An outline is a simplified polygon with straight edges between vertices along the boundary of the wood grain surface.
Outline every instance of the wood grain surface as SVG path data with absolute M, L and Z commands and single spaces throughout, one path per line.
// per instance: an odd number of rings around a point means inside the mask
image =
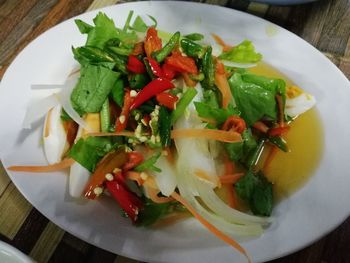
M 33 258 L 39 263 L 54 262 L 78 262 L 129 263 L 137 261 L 113 254 L 89 244 L 69 234 L 48 220 L 27 202 L 11 182 L 0 162 L 0 239 L 13 245 Z M 350 79 L 350 0 L 323 0 L 309 4 L 292 6 L 271 6 L 259 3 L 253 3 L 243 0 L 209 0 L 198 2 L 220 5 L 258 15 L 291 31 L 303 38 L 322 52 Z M 79 1 L 67 0 L 28 0 L 24 1 L 16 0 L 0 0 L 0 79 L 17 54 L 29 43 L 35 38 L 53 26 L 67 19 L 87 11 L 114 4 L 128 1 L 108 0 L 83 0 Z M 270 262 L 277 263 L 290 263 L 294 262 L 317 263 L 345 263 L 350 262 L 350 219 L 347 219 L 341 226 L 320 240 L 298 252 Z

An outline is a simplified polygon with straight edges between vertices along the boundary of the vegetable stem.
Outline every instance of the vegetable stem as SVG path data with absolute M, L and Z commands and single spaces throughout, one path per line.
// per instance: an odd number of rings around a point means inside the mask
M 107 132 L 109 131 L 110 123 L 110 113 L 109 104 L 109 100 L 108 97 L 104 103 L 103 104 L 100 113 L 101 127 L 101 131 L 103 132 Z
M 184 113 L 187 107 L 193 99 L 196 96 L 197 92 L 194 88 L 189 88 L 183 95 L 176 105 L 176 109 L 172 112 L 171 117 L 171 124 L 174 124 Z

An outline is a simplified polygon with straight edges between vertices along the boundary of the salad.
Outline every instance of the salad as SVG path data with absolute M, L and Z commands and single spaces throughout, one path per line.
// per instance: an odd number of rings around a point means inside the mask
M 72 53 L 79 66 L 67 79 L 58 92 L 29 107 L 24 124 L 26 128 L 39 114 L 46 114 L 43 130 L 43 149 L 49 165 L 39 166 L 10 166 L 8 170 L 30 172 L 48 172 L 69 168 L 69 194 L 76 198 L 98 199 L 102 195 L 109 195 L 121 207 L 121 212 L 136 226 L 148 226 L 168 224 L 192 215 L 212 233 L 248 257 L 247 252 L 232 238 L 242 236 L 259 236 L 272 221 L 271 215 L 274 201 L 272 184 L 264 174 L 264 170 L 273 160 L 275 149 L 288 153 L 288 145 L 284 138 L 296 118 L 314 106 L 315 98 L 296 86 L 287 86 L 285 80 L 253 74 L 250 69 L 261 63 L 262 55 L 256 51 L 251 41 L 245 40 L 234 46 L 227 44 L 219 36 L 212 34 L 215 44 L 211 44 L 201 33 L 182 34 L 178 32 L 169 33 L 159 29 L 155 18 L 148 16 L 152 24 L 148 26 L 139 15 L 134 19 L 131 11 L 123 28 L 116 27 L 112 19 L 100 12 L 93 20 L 93 26 L 81 20 L 75 20 L 80 32 L 87 36 L 86 45 L 72 48 Z M 272 153 L 262 160 L 261 155 L 268 147 Z

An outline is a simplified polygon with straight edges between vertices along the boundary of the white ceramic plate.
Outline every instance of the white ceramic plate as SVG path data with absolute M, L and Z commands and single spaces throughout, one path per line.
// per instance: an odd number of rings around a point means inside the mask
M 350 122 L 346 121 L 346 117 L 350 111 L 350 86 L 348 81 L 336 67 L 317 50 L 295 35 L 262 19 L 240 12 L 215 6 L 181 2 L 139 2 L 119 5 L 101 9 L 121 27 L 124 22 L 129 10 L 134 10 L 136 14 L 149 14 L 157 18 L 159 27 L 170 32 L 179 30 L 183 33 L 200 32 L 208 35 L 213 31 L 232 43 L 237 43 L 246 38 L 252 40 L 258 49 L 264 56 L 264 61 L 279 69 L 297 84 L 316 96 L 318 102 L 317 107 L 326 125 L 324 129 L 325 150 L 321 163 L 312 179 L 300 190 L 291 197 L 278 205 L 274 211 L 275 221 L 260 238 L 241 243 L 249 252 L 256 263 L 285 255 L 301 248 L 321 237 L 341 223 L 349 215 L 350 185 L 348 152 L 350 141 L 347 133 L 350 129 Z M 66 184 L 67 178 L 64 173 L 58 172 L 51 174 L 25 174 L 9 172 L 10 177 L 26 198 L 44 215 L 67 231 L 90 243 L 113 252 L 141 260 L 153 262 L 246 262 L 239 254 L 206 231 L 193 220 L 189 220 L 164 229 L 148 230 L 131 226 L 128 220 L 118 216 L 119 212 L 115 203 L 105 198 L 80 204 L 73 202 L 66 194 Z M 1 126 L 0 133 L 1 157 L 5 166 L 17 164 L 44 164 L 45 160 L 40 143 L 41 131 L 38 124 L 33 131 L 22 131 L 21 126 L 27 105 L 34 92 L 30 90 L 30 85 L 41 83 L 63 83 L 68 73 L 75 64 L 71 51 L 71 46 L 84 45 L 85 37 L 80 34 L 72 18 L 46 32 L 26 47 L 18 56 L 7 71 L 2 81 L 0 91 L 0 116 Z M 95 11 L 78 16 L 88 23 L 98 13 Z
M 12 246 L 4 242 L 0 241 L 0 262 L 5 263 L 35 263 L 30 258 L 20 251 Z

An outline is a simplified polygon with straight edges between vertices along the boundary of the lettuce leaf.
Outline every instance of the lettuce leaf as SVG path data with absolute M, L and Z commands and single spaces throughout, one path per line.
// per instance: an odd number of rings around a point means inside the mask
M 77 85 L 73 90 L 71 95 L 71 99 L 73 106 L 75 110 L 81 113 L 92 112 L 99 112 L 108 95 L 116 84 L 120 74 L 102 66 L 86 65 L 81 68 L 81 75 Z
M 242 134 L 242 142 L 230 143 L 225 143 L 224 146 L 229 157 L 231 161 L 239 161 L 244 162 L 251 153 L 256 149 L 257 145 L 257 143 L 255 139 L 252 134 L 250 129 L 246 129 Z
M 219 59 L 221 59 L 239 63 L 254 63 L 258 62 L 262 59 L 262 55 L 261 54 L 256 52 L 254 46 L 251 41 L 247 40 L 245 40 L 225 53 L 224 51 L 219 57 Z

